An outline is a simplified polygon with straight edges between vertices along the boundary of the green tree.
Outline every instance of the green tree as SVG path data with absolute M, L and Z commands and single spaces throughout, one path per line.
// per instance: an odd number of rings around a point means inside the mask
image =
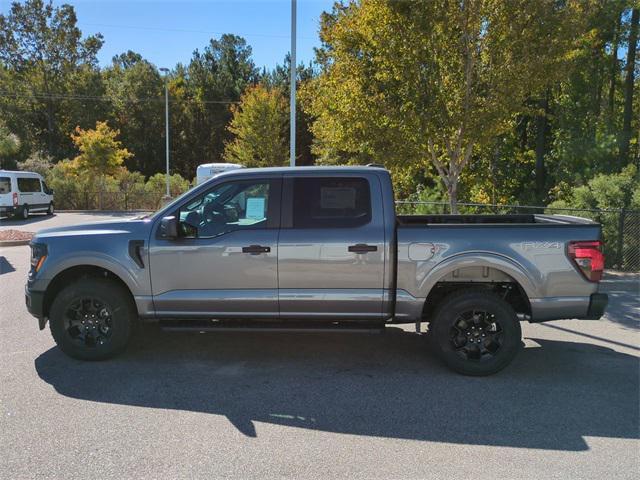
M 103 42 L 100 34 L 84 38 L 76 25 L 75 9 L 67 3 L 55 8 L 51 1 L 27 0 L 23 3 L 13 2 L 8 15 L 0 14 L 0 78 L 3 84 L 0 111 L 12 129 L 21 133 L 30 150 L 43 150 L 59 159 L 71 149 L 67 134 L 68 130 L 65 120 L 69 110 L 84 114 L 94 111 L 96 104 L 82 105 L 82 99 L 93 92 L 88 90 L 99 86 L 96 55 Z M 84 123 L 75 118 L 75 125 Z
M 296 164 L 302 166 L 307 166 L 315 164 L 315 156 L 312 151 L 313 136 L 310 129 L 312 118 L 304 107 L 303 99 L 299 98 L 296 104 Z M 290 90 L 290 55 L 287 54 L 282 65 L 277 64 L 274 69 L 270 71 L 264 70 L 261 76 L 261 83 L 270 88 L 275 87 L 281 89 L 285 96 Z M 296 67 L 297 87 L 299 89 L 307 82 L 314 78 L 316 73 L 311 64 L 307 66 L 301 63 Z M 289 132 L 290 128 L 288 123 L 286 136 L 289 137 Z
M 524 109 L 525 100 L 545 89 L 551 82 L 563 76 L 574 47 L 582 12 L 581 3 L 528 0 L 468 0 L 453 2 L 445 0 L 396 2 L 388 0 L 364 0 L 334 7 L 333 14 L 322 17 L 321 36 L 324 46 L 317 55 L 323 71 L 306 92 L 310 113 L 317 119 L 311 128 L 317 139 L 316 151 L 324 161 L 372 159 L 389 163 L 432 163 L 446 188 L 453 212 L 457 211 L 458 185 L 461 176 L 476 149 L 491 144 L 497 135 L 508 131 L 513 117 Z
M 229 163 L 239 163 L 248 167 L 260 167 L 284 165 L 288 158 L 288 149 L 287 126 L 289 110 L 287 100 L 279 88 L 268 88 L 260 84 L 248 89 L 241 98 L 241 103 L 231 107 L 233 117 L 228 128 L 235 138 L 226 144 L 224 158 Z
M 196 50 L 188 65 L 177 65 L 170 75 L 169 87 L 170 95 L 171 153 L 176 171 L 189 178 L 195 176 L 196 166 L 202 163 L 222 161 L 225 143 L 231 140 L 232 134 L 226 129 L 231 117 L 229 105 L 239 101 L 241 95 L 247 87 L 257 82 L 257 71 L 251 57 L 251 48 L 243 38 L 225 33 L 219 40 L 213 38 L 203 51 Z
M 20 148 L 20 142 L 17 136 L 9 131 L 9 129 L 0 122 L 0 166 L 4 166 L 3 164 L 5 158 L 16 154 Z
M 581 185 L 599 173 L 610 173 L 620 170 L 618 137 L 623 127 L 623 111 L 622 66 L 618 59 L 620 50 L 625 46 L 627 24 L 621 20 L 627 17 L 626 2 L 618 0 L 595 3 L 585 16 L 586 32 L 572 61 L 572 67 L 569 76 L 552 87 L 546 118 L 547 125 L 546 146 L 544 150 L 545 161 L 549 166 L 546 188 L 562 182 Z M 530 129 L 521 131 L 526 135 L 538 137 L 540 132 Z
M 106 97 L 110 100 L 111 111 L 109 116 L 112 124 L 120 130 L 120 139 L 134 155 L 128 163 L 129 168 L 141 171 L 145 175 L 152 175 L 163 168 L 165 150 L 164 143 L 164 90 L 163 81 L 156 67 L 134 52 L 129 51 L 113 58 L 112 65 L 102 71 Z
M 634 92 L 637 87 L 634 80 L 637 67 L 635 59 L 638 41 L 638 33 L 640 21 L 640 9 L 636 6 L 631 13 L 629 25 L 629 32 L 627 50 L 627 60 L 625 69 L 624 94 L 624 106 L 623 125 L 620 140 L 620 164 L 624 165 L 630 160 L 629 156 L 630 142 L 632 135 L 633 101 Z

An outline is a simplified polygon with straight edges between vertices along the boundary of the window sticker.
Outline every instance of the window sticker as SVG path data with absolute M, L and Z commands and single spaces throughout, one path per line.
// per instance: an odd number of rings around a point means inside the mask
M 356 205 L 356 189 L 352 187 L 321 187 L 321 208 L 326 209 L 354 209 Z
M 246 204 L 246 211 L 245 218 L 250 219 L 264 219 L 266 211 L 265 210 L 266 205 L 266 201 L 265 197 L 253 197 L 247 199 Z

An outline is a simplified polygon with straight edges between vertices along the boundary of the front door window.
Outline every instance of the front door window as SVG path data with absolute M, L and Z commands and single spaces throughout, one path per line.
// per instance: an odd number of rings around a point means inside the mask
M 274 223 L 273 214 L 270 210 L 271 184 L 270 180 L 258 180 L 254 181 L 242 181 L 225 183 L 217 186 L 189 202 L 180 209 L 179 214 L 181 236 L 189 238 L 210 238 L 234 231 L 241 230 L 270 228 Z

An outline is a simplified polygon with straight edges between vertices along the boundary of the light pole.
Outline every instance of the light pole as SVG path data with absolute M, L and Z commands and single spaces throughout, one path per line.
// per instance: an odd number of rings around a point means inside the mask
M 166 139 L 166 199 L 170 199 L 170 184 L 169 161 L 170 154 L 169 151 L 169 114 L 168 91 L 167 76 L 169 72 L 169 68 L 160 68 L 159 70 L 164 73 L 165 101 L 165 126 L 166 130 L 165 135 Z
M 296 0 L 291 0 L 291 43 L 290 66 L 290 166 L 295 167 L 296 161 L 295 157 L 296 145 L 296 19 Z

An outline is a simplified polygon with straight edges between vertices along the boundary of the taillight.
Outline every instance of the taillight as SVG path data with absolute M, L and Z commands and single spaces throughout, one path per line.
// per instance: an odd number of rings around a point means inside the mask
M 18 196 L 17 192 L 14 192 L 12 196 L 13 202 L 13 206 L 16 207 L 17 207 L 19 202 L 18 201 Z
M 602 249 L 603 243 L 600 241 L 570 241 L 568 248 L 568 255 L 588 281 L 597 282 L 601 280 L 604 268 L 604 262 L 605 258 Z

